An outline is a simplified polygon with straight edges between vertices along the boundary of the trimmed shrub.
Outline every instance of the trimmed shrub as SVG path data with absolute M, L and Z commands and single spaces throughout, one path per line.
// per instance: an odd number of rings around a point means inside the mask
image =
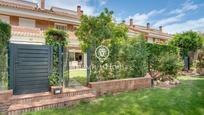
M 127 76 L 130 77 L 140 77 L 145 76 L 145 75 L 147 72 L 147 59 L 148 53 L 146 49 L 146 43 L 144 39 L 143 35 L 139 35 L 141 36 L 130 38 L 129 40 L 129 44 L 128 42 L 126 49 L 125 47 L 125 52 L 127 63 L 126 63 L 128 67 L 128 71 L 125 72 L 128 72 Z
M 159 62 L 158 71 L 162 74 L 159 76 L 161 81 L 162 79 L 163 81 L 168 80 L 173 80 L 173 79 L 177 74 L 180 69 L 181 71 L 182 65 L 179 55 L 178 55 L 171 53 L 164 53 L 160 59 Z
M 0 52 L 4 51 L 3 50 L 3 48 L 7 48 L 9 41 L 9 40 L 11 36 L 11 26 L 8 24 L 0 21 Z
M 161 74 L 165 74 L 169 73 L 169 74 L 173 75 L 177 74 L 177 71 L 173 71 L 176 73 L 166 72 L 169 70 L 164 69 L 164 70 L 160 68 L 169 68 L 166 66 L 169 66 L 163 63 L 167 63 L 172 60 L 171 59 L 175 58 L 173 59 L 178 59 L 179 57 L 179 49 L 177 47 L 166 45 L 155 44 L 147 43 L 148 59 L 148 71 L 153 78 L 155 78 L 159 76 L 161 76 Z M 174 66 L 176 67 L 171 69 L 174 69 L 178 67 L 176 66 Z M 179 60 L 175 60 L 176 62 Z
M 7 86 L 8 82 L 8 78 L 7 67 L 8 69 L 7 62 L 7 49 L 10 37 L 11 37 L 11 26 L 9 24 L 5 23 L 4 23 L 0 21 L 0 90 L 3 89 L 7 88 L 8 84 Z

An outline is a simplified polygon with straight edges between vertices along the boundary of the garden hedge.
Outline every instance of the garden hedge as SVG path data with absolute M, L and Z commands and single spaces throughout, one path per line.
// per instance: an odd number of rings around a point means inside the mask
M 11 26 L 8 24 L 1 21 L 0 22 L 0 91 L 3 87 L 3 89 L 6 88 L 7 88 L 8 79 L 7 66 L 8 68 L 7 63 L 7 51 L 9 40 L 11 36 Z
M 160 60 L 164 59 L 163 57 L 165 56 L 166 57 L 166 61 L 172 57 L 173 54 L 174 57 L 176 58 L 174 58 L 176 62 L 180 63 L 179 56 L 179 50 L 178 48 L 174 46 L 166 45 L 156 44 L 146 43 L 147 47 L 148 55 L 148 71 L 152 77 L 155 77 L 160 71 L 161 73 L 161 69 L 162 61 Z M 173 63 L 171 64 L 175 64 L 176 63 Z M 168 65 L 167 65 L 165 66 L 170 66 Z M 178 65 L 174 65 L 176 66 Z
M 0 52 L 1 50 L 1 53 L 3 48 L 7 48 L 9 40 L 11 36 L 11 26 L 8 24 L 1 21 L 0 22 Z
M 165 52 L 170 53 L 177 54 L 175 55 L 179 54 L 179 49 L 178 48 L 174 46 L 164 45 L 158 44 L 146 43 L 148 52 L 149 52 L 149 57 L 152 55 L 160 55 L 160 54 Z

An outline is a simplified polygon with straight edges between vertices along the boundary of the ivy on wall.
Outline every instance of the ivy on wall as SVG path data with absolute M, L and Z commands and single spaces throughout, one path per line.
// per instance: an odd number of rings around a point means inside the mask
M 1 88 L 1 87 L 6 88 L 7 88 L 8 84 L 7 86 L 8 82 L 8 78 L 7 67 L 8 69 L 7 62 L 7 52 L 8 52 L 7 50 L 9 42 L 9 40 L 11 36 L 11 26 L 8 24 L 0 21 L 0 90 Z M 2 85 L 4 86 L 1 86 Z
M 51 45 L 53 48 L 53 68 L 51 76 L 49 76 L 49 83 L 51 86 L 56 85 L 60 85 L 60 81 L 61 82 L 59 78 L 60 77 L 59 74 L 59 50 L 60 46 L 62 48 L 68 44 L 68 35 L 65 31 L 56 29 L 54 28 L 49 28 L 46 32 L 45 30 L 45 35 L 46 43 L 47 45 Z

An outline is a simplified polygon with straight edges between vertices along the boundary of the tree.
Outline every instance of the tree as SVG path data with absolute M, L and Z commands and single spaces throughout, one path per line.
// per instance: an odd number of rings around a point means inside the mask
M 59 49 L 60 47 L 63 48 L 63 46 L 67 45 L 68 35 L 65 31 L 52 28 L 49 28 L 46 32 L 45 30 L 45 35 L 46 43 L 47 45 L 51 45 L 53 48 L 53 67 L 52 74 L 49 78 L 49 81 L 50 85 L 59 85 L 60 81 L 59 76 L 60 78 L 59 73 L 59 66 L 58 68 L 59 61 L 59 57 L 58 52 L 59 54 Z
M 2 87 L 7 87 L 8 80 L 7 69 L 8 65 L 7 67 L 7 51 L 9 40 L 11 36 L 11 26 L 8 24 L 0 21 L 0 60 L 1 58 L 0 63 L 0 82 L 3 81 L 4 86 Z
M 194 52 L 201 48 L 203 43 L 203 38 L 196 32 L 190 31 L 186 31 L 188 32 L 185 32 L 181 34 L 176 34 L 172 40 L 170 40 L 169 44 L 180 48 L 180 54 L 184 60 L 185 57 L 187 57 L 189 58 L 189 54 L 190 52 Z
M 83 51 L 84 51 L 85 53 L 88 48 L 91 49 L 91 62 L 94 67 L 95 65 L 95 69 L 93 68 L 92 67 L 91 75 L 92 81 L 95 80 L 102 80 L 107 79 L 108 76 L 113 76 L 114 79 L 115 74 L 116 74 L 114 70 L 111 72 L 108 70 L 100 70 L 99 66 L 103 65 L 105 63 L 100 63 L 99 60 L 97 60 L 94 54 L 95 50 L 99 45 L 103 45 L 107 46 L 110 50 L 110 55 L 108 59 L 106 61 L 107 63 L 110 62 L 113 64 L 117 62 L 118 58 L 119 49 L 121 44 L 127 39 L 127 34 L 128 30 L 125 24 L 121 23 L 122 24 L 118 24 L 114 23 L 112 18 L 113 12 L 108 10 L 109 9 L 104 9 L 104 13 L 103 11 L 99 16 L 91 16 L 83 15 L 81 18 L 81 23 L 79 27 L 76 32 L 76 34 L 79 40 L 80 40 L 80 44 Z M 113 75 L 106 75 L 108 74 L 112 73 L 111 74 L 113 73 Z M 98 76 L 98 78 L 95 77 Z

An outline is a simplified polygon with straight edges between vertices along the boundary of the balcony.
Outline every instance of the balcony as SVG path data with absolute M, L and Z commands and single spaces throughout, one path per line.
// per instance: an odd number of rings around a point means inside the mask
M 45 44 L 45 40 L 43 36 L 43 32 L 39 29 L 41 28 L 32 28 L 28 27 L 16 26 L 12 26 L 11 34 L 12 34 L 10 41 L 11 43 L 24 44 L 33 44 L 40 45 Z

